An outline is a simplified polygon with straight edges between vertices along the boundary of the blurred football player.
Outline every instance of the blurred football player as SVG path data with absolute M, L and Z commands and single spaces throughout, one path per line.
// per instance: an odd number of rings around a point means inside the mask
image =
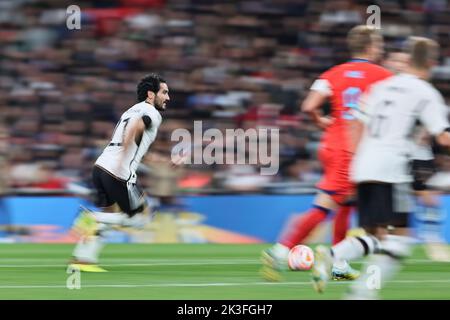
M 85 209 L 74 223 L 74 229 L 83 235 L 73 251 L 72 266 L 86 272 L 104 272 L 105 270 L 97 265 L 100 251 L 103 246 L 104 233 L 114 227 L 123 227 L 142 228 L 149 220 L 150 216 L 145 194 L 137 184 L 137 176 L 136 171 L 143 157 L 156 138 L 162 119 L 160 112 L 164 111 L 169 100 L 169 91 L 166 81 L 159 76 L 152 74 L 142 79 L 137 87 L 137 93 L 138 103 L 133 106 L 123 113 L 112 134 L 112 138 L 95 163 L 92 174 L 93 182 L 96 190 L 97 206 L 102 208 L 102 212 L 95 212 Z
M 324 130 L 318 154 L 324 170 L 324 176 L 317 186 L 319 191 L 310 210 L 293 218 L 282 233 L 277 244 L 263 252 L 262 258 L 263 262 L 262 276 L 268 280 L 276 281 L 281 279 L 280 271 L 287 268 L 286 260 L 289 250 L 296 245 L 303 242 L 317 225 L 326 220 L 331 213 L 336 211 L 333 243 L 337 243 L 345 238 L 349 223 L 349 219 L 354 200 L 354 186 L 349 179 L 349 165 L 354 153 L 355 143 L 354 123 L 355 118 L 350 111 L 358 108 L 358 101 L 361 94 L 372 84 L 391 76 L 391 72 L 373 62 L 380 60 L 383 53 L 383 39 L 376 29 L 362 25 L 355 27 L 349 31 L 347 40 L 352 59 L 345 63 L 336 66 L 323 73 L 313 84 L 309 93 L 301 106 L 302 111 L 308 113 L 317 125 Z M 359 272 L 355 270 L 345 261 L 336 261 L 332 271 L 334 280 L 352 280 L 358 277 Z M 319 110 L 327 100 L 331 101 L 332 110 L 331 117 L 323 116 Z
M 442 236 L 442 228 L 445 217 L 443 210 L 440 204 L 439 191 L 434 189 L 428 185 L 428 181 L 437 171 L 434 159 L 432 144 L 432 137 L 418 121 L 413 132 L 413 139 L 411 155 L 412 159 L 411 167 L 413 178 L 413 182 L 412 186 L 416 197 L 415 218 L 418 223 L 417 228 L 417 235 L 425 244 L 425 250 L 429 258 L 435 261 L 450 262 L 450 254 Z M 409 56 L 407 53 L 400 50 L 394 50 L 388 54 L 384 64 L 388 69 L 397 74 L 404 72 L 407 69 Z
M 333 261 L 358 259 L 365 255 L 370 255 L 367 261 L 367 270 L 377 268 L 380 282 L 374 287 L 368 285 L 372 272 L 367 272 L 352 284 L 348 299 L 377 299 L 377 291 L 394 276 L 401 266 L 401 261 L 410 255 L 412 239 L 407 235 L 408 215 L 412 208 L 410 187 L 413 179 L 409 169 L 412 138 L 411 133 L 418 119 L 423 124 L 428 132 L 434 136 L 439 144 L 450 148 L 450 126 L 447 116 L 447 108 L 441 95 L 428 81 L 431 73 L 430 69 L 437 63 L 438 53 L 438 43 L 426 38 L 412 37 L 407 41 L 406 51 L 410 56 L 405 73 L 401 73 L 374 85 L 370 89 L 362 98 L 359 109 L 355 109 L 354 113 L 363 125 L 363 133 L 350 169 L 352 178 L 357 184 L 357 206 L 359 217 L 359 224 L 368 234 L 363 237 L 348 237 L 330 249 L 323 246 L 317 246 L 315 256 L 316 260 L 312 270 L 313 287 L 319 292 L 323 292 L 328 280 Z

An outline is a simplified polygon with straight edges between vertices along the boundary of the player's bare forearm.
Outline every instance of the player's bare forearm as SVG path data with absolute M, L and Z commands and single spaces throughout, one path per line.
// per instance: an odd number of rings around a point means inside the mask
M 322 105 L 323 105 L 327 98 L 327 96 L 317 91 L 311 90 L 303 102 L 301 106 L 301 110 L 306 113 L 310 113 L 319 111 Z
M 310 111 L 305 111 L 305 113 L 309 115 L 312 120 L 315 124 L 319 124 L 321 119 L 322 115 L 318 110 L 314 110 Z
M 311 90 L 308 94 L 301 106 L 301 110 L 310 116 L 314 123 L 321 128 L 325 128 L 332 123 L 332 119 L 328 118 L 329 117 L 324 117 L 320 111 L 323 104 L 326 100 L 327 96 L 317 91 Z
M 318 127 L 322 129 L 325 129 L 333 123 L 333 118 L 327 116 L 323 116 L 319 111 L 312 111 L 308 113 L 315 124 Z

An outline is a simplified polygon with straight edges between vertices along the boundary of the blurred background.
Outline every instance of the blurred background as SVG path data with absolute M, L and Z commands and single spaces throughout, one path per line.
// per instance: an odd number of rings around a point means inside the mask
M 349 58 L 344 36 L 352 26 L 365 23 L 369 15 L 365 9 L 374 3 L 381 8 L 381 23 L 387 51 L 399 47 L 408 35 L 421 35 L 436 39 L 441 45 L 440 65 L 434 70 L 433 83 L 450 103 L 450 7 L 447 0 L 322 1 L 286 0 L 267 1 L 159 0 L 68 1 L 62 0 L 0 0 L 0 42 L 1 183 L 4 195 L 0 210 L 0 222 L 3 241 L 74 242 L 69 230 L 80 203 L 90 203 L 91 171 L 93 163 L 106 145 L 120 115 L 136 101 L 136 85 L 146 73 L 156 72 L 168 81 L 171 99 L 157 138 L 149 152 L 169 156 L 174 143 L 170 138 L 175 128 L 193 129 L 194 120 L 203 120 L 203 129 L 276 128 L 280 130 L 280 170 L 276 176 L 261 176 L 258 165 L 188 165 L 175 170 L 168 165 L 155 165 L 145 158 L 140 169 L 140 181 L 154 201 L 156 210 L 168 213 L 158 215 L 150 231 L 132 234 L 118 233 L 111 236 L 111 241 L 168 242 L 273 242 L 288 216 L 308 208 L 321 171 L 316 152 L 321 133 L 298 108 L 314 79 L 326 69 Z M 440 170 L 433 178 L 433 184 L 445 190 L 450 188 L 450 156 L 439 153 L 436 158 Z M 66 8 L 74 3 L 81 8 L 81 30 L 68 30 Z M 312 240 L 328 241 L 327 226 L 314 233 Z M 444 233 L 450 241 L 450 222 L 446 221 Z M 444 197 L 444 203 L 449 209 L 450 200 Z M 210 141 L 194 141 L 206 145 Z

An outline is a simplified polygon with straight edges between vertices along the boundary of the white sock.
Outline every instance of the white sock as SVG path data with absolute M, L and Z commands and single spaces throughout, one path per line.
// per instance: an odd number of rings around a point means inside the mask
M 130 227 L 139 229 L 142 228 L 151 221 L 151 217 L 147 215 L 140 213 L 136 214 L 131 217 L 126 216 L 121 225 L 125 227 Z
M 285 259 L 285 261 L 288 257 L 290 249 L 286 246 L 283 245 L 279 243 L 276 243 L 272 248 L 272 250 L 274 254 L 277 259 Z
M 122 225 L 123 221 L 129 217 L 124 213 L 110 213 L 94 211 L 93 214 L 97 222 L 108 224 Z
M 148 223 L 149 223 L 152 218 L 148 216 L 141 213 L 136 214 L 131 217 L 124 213 L 112 213 L 98 212 L 94 212 L 94 216 L 97 222 L 110 225 L 117 225 L 125 227 L 140 228 L 144 227 Z
M 395 257 L 401 258 L 405 258 L 410 255 L 411 250 L 411 246 L 415 241 L 414 239 L 406 236 L 390 235 L 386 235 L 384 239 L 381 242 L 381 251 L 386 254 L 391 255 Z
M 397 274 L 401 267 L 402 258 L 403 259 L 410 255 L 411 245 L 414 241 L 411 237 L 392 235 L 387 235 L 384 240 L 381 241 L 381 254 L 375 254 L 370 256 L 366 262 L 364 271 L 359 279 L 353 283 L 351 288 L 352 292 L 352 296 L 362 298 L 369 298 L 377 296 L 378 290 L 385 286 L 386 282 L 390 280 Z
M 102 237 L 97 235 L 91 236 L 81 238 L 78 242 L 73 252 L 73 256 L 77 261 L 91 263 L 97 264 L 98 260 L 99 254 L 104 245 Z
M 347 260 L 351 261 L 362 257 L 368 254 L 374 253 L 379 247 L 379 241 L 373 236 L 366 235 L 359 237 L 350 237 L 346 238 L 342 241 L 332 247 L 333 256 L 335 261 L 339 263 L 339 261 Z

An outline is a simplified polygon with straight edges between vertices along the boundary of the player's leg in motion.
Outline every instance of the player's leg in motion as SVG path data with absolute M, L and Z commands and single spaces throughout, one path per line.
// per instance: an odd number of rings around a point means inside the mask
M 117 211 L 116 206 L 112 206 L 107 208 L 103 208 L 102 212 L 84 209 L 74 226 L 76 229 L 80 224 L 80 219 L 84 225 L 89 227 L 84 227 L 84 231 L 73 252 L 73 259 L 71 264 L 76 266 L 80 271 L 91 272 L 104 272 L 107 271 L 97 265 L 99 260 L 99 255 L 104 246 L 104 241 L 105 233 L 117 227 L 126 227 L 138 229 L 143 227 L 150 221 L 150 211 L 147 206 L 141 211 L 130 217 L 130 216 L 122 212 Z
M 333 232 L 333 237 L 332 242 L 334 246 L 346 238 L 347 230 L 349 231 L 350 219 L 354 206 L 353 200 L 341 205 L 336 212 L 334 219 Z M 354 269 L 350 266 L 346 260 L 336 260 L 333 264 L 332 272 L 332 276 L 333 280 L 353 280 L 359 277 L 360 272 Z
M 331 248 L 320 246 L 316 248 L 315 261 L 312 271 L 314 288 L 321 294 L 325 289 L 333 263 L 340 260 L 352 261 L 370 255 L 366 263 L 363 274 L 352 286 L 351 299 L 367 299 L 376 298 L 376 291 L 398 271 L 402 260 L 410 254 L 411 238 L 406 236 L 405 228 L 407 223 L 406 214 L 393 213 L 393 185 L 385 184 L 368 183 L 358 186 L 358 206 L 360 225 L 366 231 L 366 235 L 348 237 Z M 369 277 L 375 272 L 381 275 L 379 279 L 371 284 Z M 395 234 L 386 228 L 387 225 L 399 226 L 394 230 Z
M 74 229 L 79 232 L 81 236 L 73 252 L 73 260 L 71 264 L 82 271 L 91 272 L 104 272 L 105 270 L 97 266 L 100 252 L 103 247 L 105 233 L 114 228 L 120 227 L 143 228 L 150 220 L 150 210 L 146 203 L 146 198 L 144 193 L 134 184 L 116 180 L 100 169 L 94 169 L 93 177 L 97 192 L 97 200 L 98 206 L 103 208 L 102 212 L 88 210 L 84 209 L 74 224 Z
M 332 241 L 333 245 L 338 243 L 345 239 L 348 229 L 349 231 L 350 221 L 351 215 L 354 208 L 353 203 L 349 203 L 343 205 L 339 207 L 335 214 L 333 228 L 333 237 Z
M 282 277 L 281 272 L 287 269 L 287 259 L 290 249 L 296 245 L 302 243 L 319 224 L 326 220 L 330 213 L 337 208 L 341 210 L 334 198 L 326 193 L 322 192 L 317 195 L 312 208 L 307 212 L 302 215 L 295 216 L 288 222 L 286 227 L 282 233 L 278 242 L 272 247 L 263 251 L 262 256 L 263 267 L 260 274 L 267 280 L 272 281 L 280 281 Z M 353 280 L 359 276 L 359 272 L 351 268 L 349 264 L 345 261 L 337 261 L 332 273 L 334 279 L 339 280 Z M 348 221 L 348 210 L 342 210 L 340 214 L 341 219 Z M 341 229 L 343 223 L 340 224 Z
M 72 266 L 86 272 L 106 272 L 106 270 L 98 266 L 98 261 L 100 252 L 104 245 L 104 233 L 110 229 L 110 224 L 99 223 L 94 216 L 94 212 L 82 207 L 82 211 L 74 223 L 73 229 L 81 236 L 72 254 L 73 258 L 71 262 Z M 111 205 L 113 206 L 103 208 L 102 214 L 108 214 L 113 217 L 116 210 L 117 205 Z
M 339 153 L 339 157 L 335 155 L 335 150 L 324 148 L 319 149 L 319 157 L 324 168 L 324 177 L 318 186 L 321 191 L 316 196 L 313 207 L 304 214 L 296 216 L 289 221 L 283 231 L 277 244 L 267 250 L 263 251 L 262 256 L 263 267 L 260 274 L 266 279 L 270 281 L 277 281 L 281 280 L 281 274 L 280 272 L 287 269 L 287 259 L 290 249 L 296 245 L 303 243 L 313 230 L 321 223 L 326 220 L 330 213 L 338 209 L 338 218 L 337 227 L 342 234 L 341 229 L 348 226 L 348 218 L 349 212 L 345 208 L 341 208 L 340 204 L 344 204 L 350 197 L 348 193 L 351 188 L 348 179 L 348 168 L 351 158 L 346 153 Z M 344 261 L 338 261 L 332 277 L 338 280 L 353 280 L 359 276 L 359 272 L 353 269 Z M 328 190 L 342 190 L 341 193 Z M 344 222 L 340 222 L 341 218 Z
M 317 246 L 315 253 L 315 263 L 312 270 L 312 274 L 315 288 L 317 292 L 321 293 L 323 292 L 332 272 L 332 268 L 334 264 L 339 264 L 343 261 L 352 261 L 377 252 L 380 246 L 380 242 L 376 230 L 372 230 L 365 228 L 366 234 L 362 236 L 345 238 L 344 240 L 330 248 L 323 246 Z
M 404 228 L 396 228 L 389 231 L 389 233 L 378 239 L 380 242 L 380 250 L 369 256 L 363 268 L 362 276 L 352 284 L 346 297 L 348 299 L 354 300 L 357 299 L 377 299 L 379 290 L 400 271 L 404 260 L 410 255 L 412 246 L 414 239 L 410 238 Z
M 304 240 L 316 226 L 325 220 L 331 211 L 335 209 L 336 204 L 328 194 L 322 192 L 317 195 L 312 208 L 304 214 L 295 216 L 287 222 L 286 226 L 281 235 L 278 242 L 275 245 L 268 249 L 263 251 L 262 256 L 263 267 L 260 274 L 267 280 L 272 281 L 279 281 L 282 279 L 280 272 L 288 269 L 287 260 L 290 249 Z

